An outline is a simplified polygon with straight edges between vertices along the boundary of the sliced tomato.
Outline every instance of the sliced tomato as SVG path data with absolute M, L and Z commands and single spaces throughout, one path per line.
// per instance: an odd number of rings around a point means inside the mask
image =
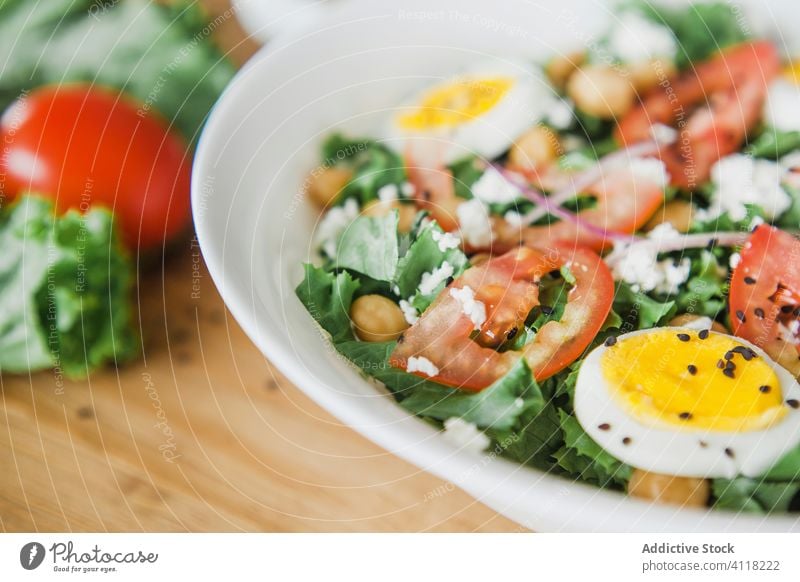
M 546 226 L 516 227 L 501 219 L 495 219 L 493 226 L 495 234 L 494 250 L 508 248 L 521 244 L 536 247 L 548 247 L 557 242 L 565 242 L 587 246 L 597 251 L 603 250 L 610 243 L 608 233 L 631 234 L 643 226 L 662 205 L 664 198 L 663 187 L 648 176 L 637 173 L 632 165 L 627 165 L 614 170 L 600 180 L 586 193 L 595 197 L 597 201 L 595 206 L 577 214 L 578 221 L 563 220 Z
M 525 358 L 537 380 L 548 378 L 577 359 L 596 336 L 611 308 L 614 290 L 612 278 L 607 266 L 597 254 L 586 248 L 560 244 L 546 250 L 521 247 L 470 269 L 448 286 L 421 317 L 400 339 L 390 359 L 391 366 L 407 369 L 410 357 L 424 357 L 439 370 L 431 379 L 447 385 L 472 390 L 481 390 L 503 376 L 521 357 Z M 530 311 L 539 304 L 538 283 L 544 275 L 567 264 L 576 280 L 561 320 L 547 322 L 538 332 L 534 340 L 521 350 L 498 352 L 494 348 L 521 329 Z M 476 330 L 473 320 L 464 310 L 463 303 L 450 291 L 468 288 L 474 293 L 475 299 L 484 303 L 487 317 L 484 323 Z M 427 378 L 424 373 L 414 372 Z
M 665 148 L 662 157 L 671 176 L 673 185 L 689 189 L 708 179 L 711 168 L 717 160 L 740 149 L 749 132 L 759 121 L 769 82 L 780 72 L 780 60 L 775 46 L 770 41 L 759 41 L 734 46 L 689 70 L 673 81 L 659 86 L 644 98 L 639 106 L 626 115 L 619 124 L 616 136 L 620 144 L 628 145 L 653 138 L 651 129 L 654 124 L 664 124 L 679 128 L 680 135 L 676 142 Z
M 414 187 L 415 201 L 419 207 L 428 210 L 443 230 L 450 232 L 458 229 L 459 225 L 456 212 L 457 205 L 464 201 L 456 196 L 453 176 L 449 169 L 443 164 L 433 164 L 427 165 L 422 161 L 424 157 L 418 158 L 414 157 L 409 150 L 406 154 L 405 163 L 409 181 Z
M 761 347 L 775 360 L 796 375 L 800 375 L 800 336 L 798 329 L 800 322 L 800 240 L 777 228 L 767 225 L 760 225 L 753 233 L 740 252 L 742 258 L 732 274 L 729 304 L 731 321 L 734 333 Z

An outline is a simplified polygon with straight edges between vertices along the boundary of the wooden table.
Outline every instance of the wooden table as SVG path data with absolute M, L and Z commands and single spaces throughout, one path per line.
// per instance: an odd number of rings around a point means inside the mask
M 143 338 L 143 357 L 133 364 L 97 373 L 87 381 L 59 386 L 51 373 L 0 378 L 0 529 L 7 531 L 518 531 L 518 527 L 460 491 L 402 461 L 340 424 L 276 372 L 231 319 L 206 271 L 197 245 L 188 240 L 162 267 L 141 276 L 137 297 Z M 225 22 L 219 41 L 241 62 L 253 49 L 233 22 Z M 211 10 L 224 10 L 224 2 L 212 1 Z

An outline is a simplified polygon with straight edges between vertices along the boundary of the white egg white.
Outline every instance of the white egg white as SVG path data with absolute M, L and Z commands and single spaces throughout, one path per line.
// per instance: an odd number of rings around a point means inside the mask
M 480 116 L 453 127 L 410 130 L 400 126 L 397 119 L 419 105 L 432 86 L 427 87 L 403 103 L 390 120 L 386 130 L 387 143 L 401 153 L 407 152 L 410 147 L 416 157 L 429 158 L 434 162 L 448 164 L 471 155 L 490 160 L 499 156 L 509 149 L 515 140 L 538 122 L 550 116 L 552 112 L 563 113 L 557 108 L 564 105 L 547 81 L 531 64 L 518 61 L 497 59 L 483 62 L 455 77 L 441 80 L 441 84 L 474 79 L 477 83 L 482 79 L 497 77 L 510 77 L 515 80 L 514 84 L 502 97 L 496 105 Z
M 615 399 L 601 369 L 601 357 L 609 347 L 602 345 L 591 352 L 581 366 L 575 389 L 574 407 L 577 418 L 583 428 L 600 446 L 617 459 L 636 468 L 658 473 L 679 476 L 703 478 L 732 478 L 736 476 L 757 477 L 762 475 L 784 455 L 800 443 L 800 411 L 787 406 L 787 413 L 767 429 L 741 432 L 724 432 L 688 427 L 670 426 L 632 417 Z M 769 358 L 761 349 L 740 338 L 735 338 L 738 342 L 751 348 L 772 367 L 779 380 L 784 403 L 790 399 L 800 399 L 800 387 L 792 374 Z M 642 330 L 619 336 L 618 341 L 648 333 L 653 330 Z M 677 331 L 685 328 L 671 328 Z

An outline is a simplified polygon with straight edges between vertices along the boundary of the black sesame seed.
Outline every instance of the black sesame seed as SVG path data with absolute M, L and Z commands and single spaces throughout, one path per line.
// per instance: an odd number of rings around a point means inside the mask
M 793 314 L 796 317 L 800 317 L 800 306 L 799 306 L 794 309 Z
M 700 442 L 699 440 L 699 446 L 702 448 L 706 448 L 708 447 L 708 443 L 706 442 L 701 440 Z
M 747 361 L 749 361 L 758 355 L 750 348 L 746 346 L 735 346 L 731 351 L 739 354 Z
M 693 415 L 689 412 L 682 412 L 678 415 L 681 420 L 691 420 L 691 419 Z
M 744 279 L 745 284 L 750 285 L 752 285 L 756 283 L 756 279 L 752 278 L 754 277 L 746 276 Z
M 790 304 L 786 304 L 786 305 L 781 306 L 780 311 L 785 314 L 791 313 L 794 310 L 795 306 Z
M 454 277 L 451 276 L 446 279 L 446 286 L 447 286 L 451 285 L 454 281 L 455 280 Z
M 755 315 L 760 319 L 764 319 L 765 317 L 765 313 L 763 309 L 757 306 L 754 310 Z
M 678 332 L 677 337 L 680 341 L 686 342 L 690 341 L 690 337 L 688 334 L 684 333 L 679 333 Z
M 404 338 L 405 339 L 403 334 L 400 334 L 396 340 L 398 344 L 402 344 L 404 342 Z
M 725 367 L 725 363 L 722 359 L 718 360 L 717 365 L 716 363 L 717 368 L 722 369 Z
M 615 336 L 610 336 L 605 340 L 604 344 L 606 347 L 610 347 L 616 344 L 617 340 Z
M 705 330 L 701 330 L 698 334 L 699 339 L 703 340 L 707 339 L 709 335 L 709 330 L 707 329 L 703 329 Z
M 734 370 L 726 367 L 723 371 L 723 374 L 727 377 L 734 379 Z
M 632 441 L 631 437 L 625 437 L 622 439 L 622 443 L 625 445 L 629 445 Z
M 687 368 L 688 372 L 692 375 L 696 375 L 696 374 L 698 370 L 696 366 L 692 364 L 691 364 L 687 366 Z
M 798 409 L 800 407 L 800 403 L 798 400 L 794 399 L 790 399 L 786 401 L 787 405 L 794 409 Z
M 743 311 L 739 310 L 738 309 L 735 313 L 735 314 L 737 318 L 740 322 L 745 323 L 746 319 L 746 317 Z
M 770 392 L 771 391 L 771 387 L 768 385 L 762 385 L 760 386 L 759 387 L 759 391 L 762 393 L 766 394 Z
M 713 239 L 710 239 L 706 247 L 706 249 L 710 251 L 714 249 L 718 242 L 719 241 L 715 238 L 711 238 Z
M 725 447 L 724 452 L 728 457 L 733 458 L 735 457 L 734 452 L 731 448 L 726 448 Z
M 732 359 L 734 356 L 735 355 L 733 351 L 729 351 L 724 354 L 724 359 L 728 361 Z
M 736 369 L 736 364 L 735 364 L 731 361 L 727 361 L 725 365 L 725 369 L 729 369 L 732 370 Z
M 611 427 L 609 423 L 603 423 L 597 426 L 601 430 L 606 431 L 610 430 Z
M 518 332 L 518 328 L 517 327 L 513 327 L 507 332 L 506 337 L 507 340 L 512 340 L 516 336 Z

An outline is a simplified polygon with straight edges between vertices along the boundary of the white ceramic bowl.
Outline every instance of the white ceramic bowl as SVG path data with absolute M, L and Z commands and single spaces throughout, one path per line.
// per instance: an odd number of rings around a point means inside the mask
M 317 163 L 319 142 L 335 127 L 366 136 L 379 128 L 389 108 L 432 78 L 445 77 L 485 55 L 535 57 L 582 45 L 614 14 L 603 2 L 571 0 L 528 2 L 523 1 L 447 0 L 406 0 L 402 4 L 381 0 L 349 1 L 326 17 L 323 28 L 299 37 L 297 33 L 275 39 L 240 72 L 217 104 L 205 129 L 196 157 L 193 179 L 193 207 L 197 233 L 210 272 L 230 310 L 252 340 L 287 377 L 338 418 L 393 453 L 458 486 L 502 514 L 533 530 L 564 531 L 767 531 L 800 528 L 800 520 L 787 517 L 768 518 L 715 511 L 685 510 L 650 504 L 552 476 L 497 458 L 483 457 L 451 446 L 430 426 L 406 413 L 388 396 L 338 358 L 293 293 L 301 277 L 300 264 L 311 256 L 310 239 L 317 215 L 300 193 L 305 174 Z M 756 11 L 760 26 L 777 18 L 765 10 Z M 770 2 L 770 10 L 791 11 L 791 2 Z

